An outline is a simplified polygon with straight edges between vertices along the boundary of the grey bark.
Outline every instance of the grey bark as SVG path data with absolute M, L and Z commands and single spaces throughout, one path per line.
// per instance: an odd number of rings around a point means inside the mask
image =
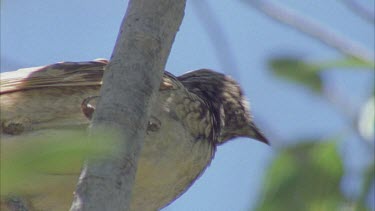
M 71 209 L 72 211 L 81 210 L 128 210 L 135 176 L 138 158 L 142 147 L 143 141 L 153 99 L 159 87 L 164 68 L 174 39 L 183 17 L 185 4 L 185 0 L 130 0 L 108 68 L 104 75 L 103 83 L 100 93 L 100 98 L 93 119 L 91 127 L 91 135 L 103 131 L 117 134 L 118 144 L 112 154 L 108 156 L 87 160 L 78 183 Z

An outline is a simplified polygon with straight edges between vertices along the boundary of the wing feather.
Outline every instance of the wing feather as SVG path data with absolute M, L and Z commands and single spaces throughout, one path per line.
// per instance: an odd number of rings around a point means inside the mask
M 108 63 L 108 60 L 94 60 L 96 61 L 80 62 L 63 62 L 45 66 L 36 67 L 20 69 L 16 71 L 1 73 L 0 77 L 1 81 L 0 88 L 0 94 L 2 94 L 24 90 L 46 87 L 76 86 L 80 86 L 101 85 L 101 83 L 105 67 Z

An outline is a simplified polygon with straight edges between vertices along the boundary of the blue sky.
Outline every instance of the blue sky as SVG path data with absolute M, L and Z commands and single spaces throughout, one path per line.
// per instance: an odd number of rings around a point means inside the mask
M 354 158 L 364 160 L 350 165 L 355 169 L 362 165 L 370 158 L 363 144 L 348 130 L 349 126 L 335 108 L 319 97 L 311 94 L 308 90 L 296 85 L 286 83 L 274 77 L 268 70 L 266 62 L 271 55 L 297 55 L 308 60 L 317 61 L 339 58 L 338 53 L 313 39 L 273 21 L 239 0 L 207 1 L 216 22 L 221 30 L 208 33 L 207 26 L 202 21 L 209 11 L 201 8 L 200 1 L 189 0 L 187 5 L 183 22 L 172 49 L 166 69 L 176 75 L 195 69 L 208 68 L 233 75 L 241 84 L 254 112 L 255 120 L 276 147 L 285 145 L 288 140 L 306 136 L 319 137 L 330 135 L 332 131 L 345 131 L 346 138 L 341 148 L 346 160 L 350 161 Z M 127 4 L 125 0 L 102 1 L 96 0 L 68 0 L 60 1 L 38 0 L 23 1 L 11 0 L 1 0 L 1 72 L 15 70 L 19 68 L 44 65 L 61 61 L 82 61 L 110 57 Z M 165 210 L 171 211 L 176 210 L 247 210 L 254 206 L 261 188 L 264 173 L 275 152 L 274 148 L 251 140 L 239 138 L 218 148 L 214 161 L 199 180 L 182 196 Z M 327 1 L 319 0 L 309 1 L 285 0 L 282 4 L 317 21 L 373 51 L 375 43 L 373 26 L 356 16 L 339 1 Z M 324 79 L 338 96 L 357 110 L 370 95 L 373 81 L 373 73 L 355 70 L 342 71 L 332 70 L 324 74 Z M 217 56 L 217 49 L 227 52 L 227 56 L 233 62 L 226 62 Z M 355 178 L 348 177 L 349 192 L 358 186 Z M 227 39 L 227 44 L 214 42 L 220 35 Z M 362 3 L 374 8 L 374 1 L 361 1 Z

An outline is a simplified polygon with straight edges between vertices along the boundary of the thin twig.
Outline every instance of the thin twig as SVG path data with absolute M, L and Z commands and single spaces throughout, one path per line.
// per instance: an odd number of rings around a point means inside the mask
M 362 47 L 358 44 L 343 36 L 338 34 L 332 30 L 311 19 L 298 14 L 297 13 L 279 5 L 274 4 L 269 1 L 251 0 L 243 1 L 252 6 L 263 13 L 277 21 L 284 24 L 289 26 L 307 35 L 320 41 L 326 45 L 331 47 L 337 50 L 342 53 L 352 57 L 366 61 L 374 62 L 374 53 Z
M 353 12 L 358 15 L 365 20 L 373 24 L 375 23 L 375 14 L 368 9 L 364 7 L 360 4 L 354 0 L 342 0 L 342 1 L 346 7 L 347 7 Z
M 214 48 L 215 48 L 215 53 L 218 60 L 223 69 L 224 72 L 231 75 L 235 78 L 239 80 L 240 78 L 236 61 L 235 57 L 230 44 L 219 22 L 216 18 L 215 15 L 207 1 L 199 1 L 195 0 L 191 2 L 199 18 L 205 29 L 208 36 L 209 36 Z

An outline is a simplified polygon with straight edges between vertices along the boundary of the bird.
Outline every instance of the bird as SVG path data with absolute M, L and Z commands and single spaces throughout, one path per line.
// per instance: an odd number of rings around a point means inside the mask
M 210 164 L 214 156 L 217 147 L 237 137 L 246 137 L 268 144 L 268 140 L 254 122 L 248 102 L 239 84 L 230 76 L 208 69 L 200 69 L 176 76 L 165 70 L 155 102 L 152 106 L 144 143 L 139 159 L 130 206 L 130 210 L 159 210 L 167 206 L 189 189 Z M 0 97 L 1 113 L 1 138 L 11 140 L 20 137 L 31 137 L 35 134 L 42 134 L 51 135 L 51 131 L 56 130 L 85 129 L 89 124 L 92 116 L 95 111 L 95 102 L 99 95 L 102 80 L 108 61 L 103 58 L 91 61 L 83 62 L 64 62 L 38 67 L 20 69 L 16 71 L 1 73 Z M 66 193 L 65 201 L 59 201 L 62 197 L 53 197 L 57 194 L 36 193 L 37 197 L 29 198 L 20 196 L 20 200 L 12 200 L 18 203 L 23 200 L 30 210 L 68 210 L 76 182 L 72 181 L 70 185 L 71 190 Z

